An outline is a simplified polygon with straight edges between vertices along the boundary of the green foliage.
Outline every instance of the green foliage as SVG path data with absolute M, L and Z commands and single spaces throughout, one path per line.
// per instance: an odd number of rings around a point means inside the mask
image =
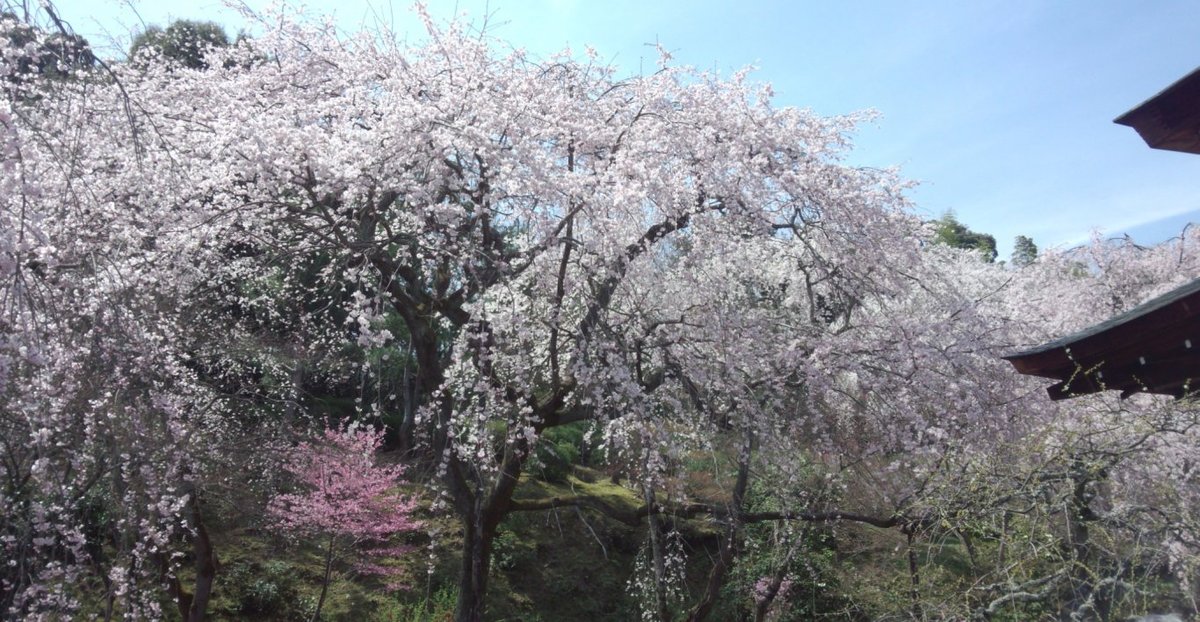
M 541 437 L 535 450 L 532 466 L 532 473 L 538 478 L 544 481 L 558 483 L 566 482 L 575 465 L 587 465 L 593 449 L 587 441 L 588 423 L 579 422 L 549 429 Z
M 395 602 L 383 608 L 374 619 L 390 622 L 447 622 L 453 619 L 454 608 L 458 597 L 457 589 L 450 585 L 446 585 L 434 592 L 429 598 L 416 602 Z
M 746 525 L 744 531 L 744 555 L 739 559 L 722 591 L 719 610 L 713 619 L 753 619 L 756 606 L 756 587 L 777 578 L 782 585 L 770 605 L 767 619 L 780 622 L 805 621 L 817 619 L 855 619 L 834 613 L 848 611 L 852 608 L 838 573 L 838 541 L 831 526 L 817 524 L 765 522 Z M 761 480 L 751 485 L 746 502 L 748 511 L 766 511 L 779 509 L 775 491 L 767 481 Z
M 979 251 L 986 262 L 993 263 L 998 255 L 994 236 L 973 231 L 958 221 L 953 212 L 946 212 L 940 219 L 935 222 L 936 226 L 933 242 L 955 248 Z
M 253 617 L 298 617 L 303 614 L 297 570 L 291 562 L 280 560 L 273 560 L 260 563 L 246 560 L 239 560 L 224 568 L 223 576 L 219 580 L 228 598 L 234 602 L 238 613 Z
M 66 32 L 45 32 L 25 22 L 12 12 L 1 12 L 0 17 L 0 36 L 8 39 L 9 49 L 22 50 L 20 56 L 5 59 L 9 69 L 4 79 L 13 82 L 39 76 L 55 79 L 64 79 L 70 77 L 72 72 L 94 67 L 96 59 L 88 41 L 77 34 Z
M 496 556 L 491 575 L 488 602 L 489 620 L 557 620 L 624 621 L 634 619 L 635 606 L 626 587 L 634 556 L 645 537 L 644 531 L 627 526 L 589 511 L 566 508 L 551 512 L 510 514 L 501 525 L 493 545 Z M 607 499 L 617 506 L 616 498 L 631 492 L 609 484 L 587 485 L 570 476 L 565 484 L 553 484 L 531 478 L 523 479 L 518 497 L 563 496 L 608 489 Z
M 150 52 L 156 53 L 166 60 L 171 61 L 190 69 L 207 69 L 208 65 L 204 58 L 207 50 L 216 47 L 225 47 L 229 45 L 229 38 L 222 27 L 217 23 L 191 20 L 176 20 L 165 29 L 152 25 L 134 38 L 129 53 L 130 59 L 136 59 Z
M 515 532 L 508 530 L 503 530 L 498 533 L 493 542 L 493 567 L 498 570 L 507 571 L 514 570 L 520 565 L 536 560 L 536 548 L 533 543 L 521 539 Z
M 1012 263 L 1017 266 L 1024 266 L 1033 263 L 1037 258 L 1039 250 L 1031 238 L 1023 235 L 1017 235 L 1014 241 L 1014 248 L 1011 257 Z
M 571 473 L 572 465 L 579 459 L 579 453 L 574 445 L 567 442 L 554 442 L 546 441 L 539 444 L 535 454 L 536 460 L 533 470 L 535 476 L 545 481 L 559 483 L 565 482 Z

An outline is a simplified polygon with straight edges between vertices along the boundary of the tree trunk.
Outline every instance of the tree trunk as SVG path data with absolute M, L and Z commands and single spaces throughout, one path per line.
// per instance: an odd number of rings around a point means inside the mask
M 218 566 L 218 561 L 208 533 L 201 516 L 199 502 L 193 493 L 191 503 L 196 532 L 193 541 L 193 546 L 195 557 L 196 576 L 193 590 L 193 594 L 186 618 L 188 622 L 202 622 L 206 615 L 207 604 L 210 598 Z
M 280 424 L 281 435 L 286 439 L 293 439 L 296 430 L 295 421 L 297 414 L 300 410 L 304 383 L 306 375 L 304 363 L 299 352 L 293 354 L 294 358 L 290 379 L 292 391 L 292 397 L 286 404 Z
M 530 447 L 522 436 L 507 445 L 497 478 L 489 491 L 483 487 L 483 478 L 478 471 L 468 471 L 471 475 L 464 475 L 464 467 L 452 455 L 446 468 L 450 487 L 463 520 L 463 553 L 455 620 L 459 622 L 481 622 L 485 612 L 485 600 L 493 541 L 502 520 L 508 513 Z M 477 483 L 469 486 L 468 479 Z M 448 419 L 449 411 L 442 413 Z
M 661 520 L 658 515 L 652 485 L 646 484 L 644 488 L 644 499 L 648 509 L 648 526 L 650 542 L 650 549 L 654 574 L 655 600 L 655 609 L 657 619 L 663 622 L 669 622 L 671 618 L 668 608 L 666 596 L 666 576 L 664 544 L 662 540 Z
M 414 354 L 411 343 L 406 349 L 402 382 L 402 418 L 398 431 L 398 446 L 406 456 L 415 448 L 415 412 L 420 389 L 417 376 L 413 372 L 412 367 Z
M 913 527 L 906 527 L 904 531 L 907 543 L 907 557 L 911 588 L 911 597 L 912 615 L 914 620 L 923 620 L 924 616 L 921 600 L 919 566 L 917 552 L 914 546 L 915 538 Z
M 774 602 L 777 597 L 788 574 L 790 565 L 797 548 L 799 547 L 799 543 L 789 541 L 786 555 L 782 563 L 773 575 L 766 592 L 763 597 L 755 606 L 753 616 L 754 622 L 764 622 Z M 804 542 L 808 534 L 807 527 L 801 531 L 798 542 Z
M 754 622 L 764 622 L 782 586 L 782 582 L 786 574 L 787 569 L 785 565 L 772 579 L 765 594 L 762 599 L 755 604 L 753 618 Z
M 180 581 L 176 576 L 170 576 L 167 580 L 167 584 L 168 594 L 175 600 L 176 606 L 179 611 L 181 620 L 188 620 L 190 615 L 192 596 L 184 590 Z M 164 555 L 161 562 L 165 573 L 167 566 L 166 557 Z
M 218 562 L 207 530 L 203 522 L 196 493 L 193 491 L 189 504 L 195 528 L 195 533 L 192 542 L 196 574 L 192 594 L 186 591 L 176 575 L 169 576 L 167 583 L 167 591 L 174 600 L 183 622 L 202 622 L 206 615 L 207 604 L 210 598 L 218 566 Z M 164 574 L 169 572 L 169 562 L 164 555 L 160 561 Z
M 334 546 L 335 542 L 335 536 L 331 533 L 327 547 L 325 563 L 322 586 L 317 605 L 313 615 L 312 622 L 317 622 L 320 618 L 321 611 L 327 595 L 327 591 L 330 580 Z
M 459 592 L 455 617 L 456 622 L 481 622 L 484 618 L 486 594 L 492 544 L 495 536 L 495 526 L 489 526 L 481 507 L 477 512 L 463 520 L 464 533 L 462 562 L 459 585 Z
M 721 544 L 719 553 L 710 572 L 703 596 L 687 617 L 688 622 L 702 622 L 711 614 L 716 604 L 720 591 L 741 547 L 742 527 L 742 514 L 744 507 L 744 501 L 748 485 L 751 458 L 753 453 L 754 437 L 752 432 L 747 431 L 745 442 L 739 457 L 739 469 L 728 511 L 728 523 L 726 535 Z
M 1067 505 L 1066 519 L 1070 550 L 1072 557 L 1073 569 L 1071 573 L 1072 587 L 1070 610 L 1076 610 L 1091 597 L 1096 586 L 1091 572 L 1092 552 L 1089 523 L 1096 518 L 1090 506 L 1091 496 L 1089 486 L 1094 481 L 1087 464 L 1078 459 L 1073 459 L 1070 468 L 1071 493 Z

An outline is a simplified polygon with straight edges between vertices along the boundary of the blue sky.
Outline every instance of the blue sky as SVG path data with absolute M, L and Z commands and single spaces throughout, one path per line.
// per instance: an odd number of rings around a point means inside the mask
M 806 107 L 827 115 L 874 109 L 880 118 L 859 130 L 851 163 L 870 166 L 899 166 L 905 176 L 921 183 L 911 194 L 920 212 L 933 218 L 950 209 L 971 228 L 995 235 L 1005 258 L 1016 234 L 1030 235 L 1041 247 L 1074 245 L 1087 239 L 1094 228 L 1110 236 L 1130 232 L 1138 242 L 1153 243 L 1177 234 L 1189 220 L 1200 220 L 1200 156 L 1148 149 L 1132 129 L 1111 123 L 1115 118 L 1200 65 L 1200 1 L 912 1 L 871 2 L 850 0 L 817 2 L 698 0 L 677 1 L 577 0 L 429 0 L 430 11 L 442 18 L 465 12 L 478 24 L 487 16 L 491 34 L 539 55 L 590 45 L 626 73 L 634 74 L 656 62 L 655 41 L 672 52 L 677 63 L 729 72 L 747 65 L 757 66 L 756 79 L 773 84 L 779 105 Z M 76 29 L 98 44 L 107 34 L 124 41 L 145 22 L 165 24 L 172 18 L 213 19 L 236 33 L 240 24 L 231 11 L 210 0 L 150 1 L 61 0 L 55 4 Z M 382 20 L 418 40 L 422 29 L 407 1 L 311 0 L 305 3 L 311 13 L 332 12 L 347 31 Z

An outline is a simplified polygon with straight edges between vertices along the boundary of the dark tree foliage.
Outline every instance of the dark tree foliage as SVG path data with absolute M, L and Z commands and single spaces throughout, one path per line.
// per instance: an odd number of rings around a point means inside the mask
M 1037 258 L 1039 252 L 1038 248 L 1031 238 L 1023 235 L 1017 235 L 1014 241 L 1014 248 L 1011 257 L 1012 263 L 1017 266 L 1025 266 L 1034 262 Z
M 10 49 L 24 49 L 24 53 L 17 57 L 6 59 L 11 65 L 6 77 L 10 82 L 40 76 L 55 78 L 64 78 L 70 76 L 72 72 L 93 67 L 96 59 L 87 40 L 75 33 L 47 32 L 24 21 L 11 12 L 2 12 L 0 16 L 0 37 L 6 38 Z
M 155 54 L 164 59 L 191 69 L 208 69 L 205 59 L 206 50 L 213 47 L 227 47 L 230 43 L 229 37 L 218 23 L 190 20 L 176 20 L 164 29 L 158 26 L 151 26 L 135 37 L 131 45 L 129 57 L 135 61 Z
M 995 239 L 993 235 L 973 231 L 957 220 L 953 212 L 946 212 L 936 223 L 936 231 L 933 239 L 934 243 L 942 244 L 956 248 L 980 251 L 986 262 L 990 263 L 994 262 L 998 254 Z

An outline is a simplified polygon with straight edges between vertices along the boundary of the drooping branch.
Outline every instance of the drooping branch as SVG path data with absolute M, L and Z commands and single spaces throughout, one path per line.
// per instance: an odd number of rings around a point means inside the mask
M 742 532 L 742 511 L 749 482 L 751 462 L 755 444 L 755 438 L 752 429 L 746 429 L 743 447 L 739 453 L 738 473 L 728 508 L 730 512 L 725 534 L 720 546 L 720 550 L 710 572 L 703 595 L 687 617 L 688 622 L 700 622 L 711 615 L 727 576 L 741 548 Z
M 686 518 L 701 516 L 728 518 L 729 512 L 725 506 L 705 503 L 655 503 L 652 508 L 644 504 L 632 509 L 622 509 L 591 495 L 546 497 L 533 499 L 512 499 L 508 510 L 515 512 L 541 511 L 565 507 L 578 507 L 594 510 L 610 518 L 631 526 L 641 526 L 641 520 L 651 513 Z M 813 523 L 852 522 L 865 524 L 884 529 L 896 527 L 909 522 L 906 517 L 896 514 L 884 517 L 835 510 L 831 511 L 777 511 L 741 513 L 739 517 L 742 523 L 747 524 L 774 521 L 799 521 Z

